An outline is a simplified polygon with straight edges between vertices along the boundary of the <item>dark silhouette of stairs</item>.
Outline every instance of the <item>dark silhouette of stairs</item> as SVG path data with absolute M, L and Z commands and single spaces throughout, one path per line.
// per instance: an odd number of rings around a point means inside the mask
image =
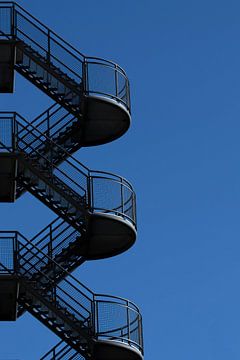
M 86 260 L 86 254 L 93 258 L 112 256 L 125 250 L 135 242 L 135 195 L 130 184 L 125 180 L 113 174 L 97 172 L 94 177 L 89 169 L 72 157 L 73 153 L 83 146 L 97 145 L 111 141 L 121 136 L 129 127 L 130 117 L 129 82 L 124 72 L 118 65 L 103 59 L 86 57 L 14 2 L 1 2 L 0 6 L 10 17 L 10 27 L 4 23 L 0 23 L 0 55 L 5 59 L 0 64 L 0 92 L 14 92 L 14 70 L 56 102 L 30 123 L 16 112 L 12 115 L 11 132 L 12 139 L 5 141 L 5 137 L 0 135 L 1 160 L 7 168 L 14 167 L 11 174 L 0 174 L 5 184 L 11 177 L 11 183 L 6 189 L 6 194 L 0 194 L 0 201 L 13 201 L 28 191 L 54 212 L 58 217 L 30 241 L 18 232 L 8 239 L 14 240 L 14 269 L 9 270 L 0 257 L 0 271 L 14 278 L 14 284 L 18 284 L 17 301 L 17 317 L 21 316 L 26 310 L 56 334 L 62 340 L 41 359 L 91 360 L 138 360 L 143 358 L 141 316 L 137 307 L 126 299 L 96 294 L 69 274 Z M 94 182 L 103 180 L 112 182 L 120 194 L 121 202 L 108 207 L 101 204 L 94 207 L 93 194 Z M 106 238 L 104 243 L 108 252 L 90 254 L 89 249 L 90 238 L 93 239 L 93 245 L 101 248 L 97 241 Z M 114 309 L 122 316 L 121 324 L 117 324 L 115 318 L 109 319 L 108 314 Z M 111 244 L 108 239 L 113 235 L 121 242 L 118 246 Z M 112 79 L 106 86 L 102 80 L 110 74 Z M 123 237 L 128 237 L 128 241 L 121 244 Z

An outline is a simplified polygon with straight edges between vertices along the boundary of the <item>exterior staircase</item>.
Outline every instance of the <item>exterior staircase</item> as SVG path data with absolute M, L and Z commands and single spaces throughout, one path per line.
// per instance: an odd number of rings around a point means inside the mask
M 130 183 L 118 175 L 89 169 L 73 157 L 73 153 L 83 147 L 103 144 L 117 139 L 127 131 L 131 120 L 130 109 L 129 82 L 123 69 L 113 62 L 98 58 L 86 57 L 16 3 L 12 2 L 0 2 L 0 92 L 14 92 L 14 75 L 16 71 L 53 100 L 54 104 L 30 122 L 16 112 L 0 112 L 0 202 L 14 202 L 28 191 L 56 214 L 57 218 L 30 240 L 17 231 L 0 231 L 0 320 L 17 320 L 26 310 L 57 335 L 62 340 L 40 359 L 142 360 L 143 356 L 142 321 L 139 309 L 130 301 L 113 296 L 96 294 L 72 276 L 71 272 L 87 260 L 101 259 L 120 254 L 134 244 L 136 237 L 136 216 L 135 193 Z

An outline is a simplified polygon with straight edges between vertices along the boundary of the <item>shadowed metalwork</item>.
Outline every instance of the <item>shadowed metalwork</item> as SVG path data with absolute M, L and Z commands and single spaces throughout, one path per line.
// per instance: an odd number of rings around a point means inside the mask
M 129 82 L 123 69 L 111 61 L 83 55 L 15 2 L 0 2 L 0 93 L 14 92 L 14 75 L 16 71 L 55 101 L 54 104 L 34 119 L 28 120 L 16 112 L 0 112 L 0 202 L 14 202 L 28 191 L 56 214 L 57 218 L 32 238 L 28 239 L 17 231 L 0 231 L 0 320 L 17 320 L 26 310 L 56 334 L 62 340 L 40 359 L 142 360 L 143 354 L 142 321 L 138 307 L 128 300 L 110 295 L 96 294 L 72 276 L 71 272 L 87 260 L 101 259 L 118 255 L 132 246 L 136 239 L 136 197 L 132 185 L 123 177 L 107 172 L 89 169 L 73 157 L 73 153 L 84 146 L 95 146 L 115 140 L 127 131 L 131 123 L 130 107 Z

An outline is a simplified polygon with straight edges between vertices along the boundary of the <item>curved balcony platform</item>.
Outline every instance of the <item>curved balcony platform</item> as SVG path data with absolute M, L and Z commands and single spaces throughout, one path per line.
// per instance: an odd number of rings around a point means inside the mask
M 97 213 L 93 214 L 90 214 L 89 218 L 88 227 L 88 237 L 87 244 L 84 251 L 84 255 L 87 260 L 92 260 L 101 259 L 118 255 L 127 250 L 135 243 L 136 237 L 136 229 L 130 222 L 125 220 L 119 216 L 114 215 L 110 215 L 102 213 Z
M 86 118 L 83 135 L 81 139 L 83 142 L 83 146 L 88 146 L 99 145 L 110 142 L 122 136 L 127 131 L 131 124 L 130 105 L 129 81 L 125 72 L 121 67 L 113 62 L 99 58 L 93 57 L 84 57 L 83 86 L 83 113 Z
M 142 360 L 143 358 L 142 354 L 136 349 L 120 342 L 106 341 L 96 341 L 93 348 L 93 355 L 95 360 Z
M 102 96 L 98 95 L 99 96 L 86 96 L 84 101 L 85 111 L 86 117 L 87 119 L 85 123 L 84 132 L 81 137 L 81 141 L 84 146 L 93 146 L 108 143 L 117 139 L 121 137 L 129 129 L 131 122 L 131 117 L 129 112 L 125 106 L 119 101 Z
M 125 179 L 117 175 L 100 171 L 90 171 L 89 178 L 90 183 L 88 196 L 90 207 L 90 212 L 88 216 L 87 238 L 87 242 L 84 249 L 84 256 L 89 260 L 102 259 L 118 255 L 127 250 L 135 243 L 136 237 L 136 204 L 135 193 L 131 184 Z

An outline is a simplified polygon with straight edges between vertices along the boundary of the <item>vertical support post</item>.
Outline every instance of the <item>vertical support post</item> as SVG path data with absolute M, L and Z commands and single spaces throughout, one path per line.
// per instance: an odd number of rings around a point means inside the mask
M 14 152 L 16 150 L 17 146 L 17 139 L 16 128 L 17 130 L 16 121 L 16 112 L 14 112 L 12 120 L 12 130 L 11 128 L 12 136 L 12 151 Z
M 47 112 L 47 135 L 50 139 L 50 112 L 48 107 Z
M 52 260 L 52 251 L 53 249 L 52 244 L 53 240 L 52 235 L 52 224 L 50 224 L 50 240 L 48 244 L 48 255 Z
M 18 257 L 19 249 L 17 237 L 18 234 L 19 233 L 15 232 L 13 248 L 13 261 L 14 273 L 17 274 L 19 269 L 18 268 Z
M 130 95 L 130 86 L 129 81 L 130 80 L 126 79 L 126 93 L 127 91 L 126 95 L 126 99 L 128 108 L 129 111 L 131 106 Z
M 134 221 L 135 225 L 137 223 L 136 208 L 136 195 L 133 191 L 132 198 L 132 217 Z
M 91 324 L 90 328 L 92 328 L 92 331 L 95 336 L 97 332 L 96 329 L 96 308 L 95 310 L 96 305 L 95 294 L 93 294 L 93 299 L 91 305 L 91 320 L 92 324 Z
M 130 345 L 131 341 L 130 341 L 131 339 L 130 325 L 130 321 L 129 306 L 129 301 L 127 301 L 127 321 L 128 337 L 128 342 Z
M 85 57 L 84 58 L 82 64 L 82 73 L 83 89 L 83 94 L 85 95 L 89 93 L 89 89 L 88 76 L 88 64 Z
M 15 3 L 12 3 L 11 12 L 11 35 L 14 40 L 16 37 L 17 21 L 17 15 L 15 7 Z
M 138 319 L 139 323 L 139 343 L 141 347 L 141 348 L 143 352 L 143 335 L 142 320 L 140 313 L 138 316 L 139 316 L 139 321 Z
M 124 201 L 124 193 L 123 184 L 123 180 L 121 177 L 121 211 L 124 216 L 124 204 L 125 206 Z
M 47 53 L 47 60 L 49 64 L 51 60 L 51 32 L 49 28 L 47 34 L 48 38 Z
M 87 193 L 88 207 L 90 211 L 93 211 L 94 206 L 94 202 L 93 187 L 93 178 L 90 174 L 90 172 L 88 172 L 87 185 Z
M 115 86 L 116 98 L 118 98 L 119 87 L 118 84 L 118 69 L 116 65 L 115 66 Z
M 96 323 L 96 334 L 98 338 L 99 332 L 99 320 L 98 311 L 98 307 L 99 301 L 95 301 L 96 307 L 95 311 Z

